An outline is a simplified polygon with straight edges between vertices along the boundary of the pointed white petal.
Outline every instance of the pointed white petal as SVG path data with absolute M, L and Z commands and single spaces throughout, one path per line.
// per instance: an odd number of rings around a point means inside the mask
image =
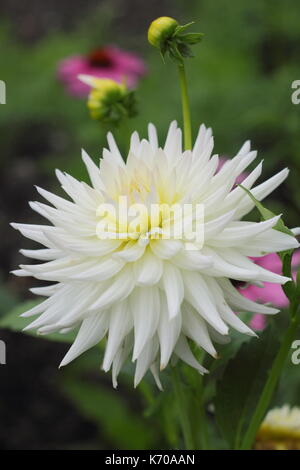
M 211 341 L 205 321 L 201 317 L 189 304 L 185 303 L 183 309 L 183 326 L 182 330 L 185 335 L 193 340 L 198 346 L 202 348 L 211 355 L 216 358 L 217 357 L 217 353 Z
M 176 355 L 183 361 L 187 363 L 189 365 L 197 370 L 201 374 L 207 373 L 208 371 L 200 364 L 198 362 L 192 353 L 189 346 L 185 336 L 181 335 L 176 345 L 175 350 Z
M 161 259 L 157 257 L 151 252 L 147 251 L 139 260 L 135 262 L 134 267 L 135 276 L 137 285 L 143 286 L 144 285 L 154 285 L 158 283 L 163 273 L 163 263 Z
M 180 314 L 175 317 L 170 319 L 168 312 L 168 308 L 165 296 L 162 292 L 161 294 L 161 305 L 160 318 L 158 328 L 158 333 L 160 345 L 160 351 L 161 357 L 160 366 L 161 370 L 166 367 L 168 363 L 174 349 L 176 343 L 180 334 L 182 322 L 182 318 Z
M 61 363 L 60 367 L 64 366 L 72 361 L 84 352 L 94 346 L 101 341 L 105 334 L 107 330 L 108 324 L 108 317 L 106 313 L 99 314 L 93 315 L 83 320 L 82 324 L 75 340 L 71 347 L 68 351 Z
M 134 341 L 133 360 L 136 360 L 147 342 L 151 339 L 157 330 L 160 314 L 160 303 L 158 289 L 155 287 L 136 287 L 129 298 L 130 307 L 134 320 Z
M 166 297 L 167 301 L 169 318 L 171 319 L 178 315 L 180 311 L 181 304 L 183 300 L 184 296 L 184 286 L 180 270 L 171 264 L 165 261 L 162 278 L 162 283 Z
M 121 346 L 125 337 L 129 332 L 133 326 L 133 318 L 131 313 L 129 310 L 127 299 L 126 301 L 120 302 L 111 308 L 109 315 L 110 317 L 108 338 L 103 362 L 103 370 L 107 372 L 110 368 L 113 361 L 118 350 Z

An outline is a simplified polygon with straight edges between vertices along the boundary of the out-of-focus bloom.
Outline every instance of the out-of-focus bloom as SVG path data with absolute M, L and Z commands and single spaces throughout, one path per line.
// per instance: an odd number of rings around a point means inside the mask
M 12 224 L 25 236 L 43 244 L 45 248 L 38 250 L 22 250 L 23 255 L 44 261 L 40 264 L 22 265 L 14 274 L 54 282 L 53 285 L 31 289 L 34 294 L 47 296 L 46 300 L 23 315 L 27 317 L 39 315 L 27 328 L 36 328 L 41 335 L 57 331 L 62 333 L 79 327 L 76 339 L 60 365 L 65 365 L 106 337 L 107 341 L 102 367 L 106 372 L 112 367 L 113 385 L 117 384 L 117 375 L 129 354 L 136 361 L 135 386 L 150 367 L 159 387 L 158 366 L 165 368 L 172 356 L 179 358 L 202 373 L 206 370 L 198 363 L 189 346 L 188 338 L 215 358 L 216 351 L 212 341 L 228 335 L 230 327 L 242 333 L 253 335 L 252 330 L 234 313 L 243 311 L 274 315 L 278 310 L 255 302 L 242 296 L 230 281 L 285 283 L 289 279 L 269 271 L 248 258 L 261 256 L 266 253 L 299 247 L 296 238 L 273 229 L 280 217 L 257 223 L 240 220 L 254 207 L 253 201 L 243 189 L 235 185 L 236 179 L 256 157 L 257 153 L 251 150 L 247 140 L 235 157 L 225 163 L 218 173 L 218 155 L 212 155 L 213 139 L 211 130 L 201 125 L 193 150 L 182 151 L 182 134 L 175 121 L 170 126 L 164 149 L 160 148 L 155 127 L 150 123 L 148 140 L 140 140 L 137 132 L 133 133 L 128 157 L 125 163 L 111 134 L 108 134 L 109 151 L 105 149 L 99 168 L 84 151 L 83 157 L 92 185 L 88 185 L 58 171 L 57 176 L 70 201 L 38 188 L 39 193 L 55 207 L 33 201 L 30 207 L 51 221 L 49 225 Z M 252 189 L 253 195 L 260 201 L 281 184 L 289 172 L 285 169 Z M 180 231 L 198 222 L 198 205 L 204 208 L 204 239 L 190 238 L 190 230 Z M 262 161 L 242 182 L 246 188 L 251 189 L 262 172 Z M 136 221 L 136 206 L 148 209 L 159 208 L 154 217 L 142 211 Z M 183 209 L 181 218 L 165 210 L 175 206 Z M 189 203 L 189 212 L 184 210 Z
M 60 62 L 58 66 L 57 73 L 59 79 L 65 86 L 68 93 L 75 96 L 84 97 L 88 95 L 91 87 L 77 79 L 79 74 L 88 75 L 100 78 L 108 78 L 119 83 L 125 82 L 129 88 L 135 87 L 140 78 L 146 74 L 146 67 L 143 61 L 136 55 L 122 50 L 114 46 L 106 46 L 95 50 L 85 56 L 81 55 L 68 57 Z
M 255 285 L 248 285 L 244 288 L 239 289 L 242 295 L 251 300 L 262 303 L 269 303 L 278 308 L 284 308 L 288 306 L 288 300 L 281 287 L 281 286 L 268 282 L 264 282 L 262 287 Z M 275 252 L 259 258 L 252 258 L 255 263 L 277 274 L 282 274 L 282 263 L 279 257 Z M 257 314 L 251 319 L 251 326 L 256 330 L 260 330 L 264 329 L 266 322 L 264 316 Z M 294 280 L 296 277 L 296 273 L 300 265 L 300 252 L 298 249 L 294 254 L 292 260 L 293 276 Z
M 88 106 L 92 118 L 106 124 L 112 124 L 116 125 L 120 123 L 123 118 L 129 118 L 136 115 L 136 102 L 133 90 L 128 90 L 125 84 L 121 84 L 109 79 L 103 79 L 81 74 L 78 78 L 84 83 L 88 84 L 91 88 L 88 98 L 87 106 Z
M 296 407 L 291 408 L 289 405 L 285 405 L 280 408 L 274 408 L 268 412 L 256 436 L 255 449 L 262 450 L 300 450 L 300 408 Z

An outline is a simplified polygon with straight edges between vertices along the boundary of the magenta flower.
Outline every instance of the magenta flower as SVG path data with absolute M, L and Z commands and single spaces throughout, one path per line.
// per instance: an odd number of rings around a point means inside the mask
M 262 288 L 254 285 L 250 285 L 245 288 L 240 288 L 240 293 L 247 298 L 254 301 L 264 303 L 270 303 L 274 306 L 280 308 L 284 308 L 288 306 L 288 300 L 283 291 L 281 286 L 273 283 L 265 282 Z M 282 265 L 279 257 L 276 253 L 272 253 L 265 256 L 257 258 L 252 258 L 257 264 L 277 274 L 282 274 Z M 264 315 L 258 314 L 251 319 L 251 327 L 257 330 L 261 330 L 265 327 L 266 321 Z M 294 254 L 292 259 L 293 277 L 295 279 L 297 270 L 300 265 L 300 250 L 297 250 Z
M 122 50 L 114 46 L 106 46 L 94 50 L 85 56 L 81 55 L 77 55 L 69 57 L 61 61 L 58 66 L 57 73 L 58 78 L 65 86 L 68 93 L 74 96 L 83 97 L 87 96 L 90 90 L 89 86 L 78 79 L 79 74 L 91 75 L 100 78 L 109 78 L 118 82 L 126 81 L 126 85 L 130 88 L 134 87 L 138 81 L 146 72 L 146 67 L 143 61 L 136 55 Z

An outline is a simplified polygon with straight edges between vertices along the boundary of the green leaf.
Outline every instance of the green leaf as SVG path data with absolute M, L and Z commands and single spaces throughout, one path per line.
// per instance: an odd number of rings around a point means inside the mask
M 251 192 L 251 191 L 244 187 L 244 186 L 240 184 L 237 186 L 240 186 L 249 196 L 252 200 L 259 211 L 263 219 L 263 220 L 267 220 L 271 218 L 277 216 L 272 211 L 263 206 L 263 204 L 255 198 L 255 197 Z M 282 219 L 280 218 L 274 227 L 274 229 L 292 236 L 294 237 L 294 236 L 290 229 L 286 226 L 285 225 Z
M 38 304 L 41 300 L 29 300 L 20 304 L 16 307 L 12 309 L 9 313 L 5 315 L 0 318 L 0 328 L 8 329 L 17 332 L 21 332 L 33 319 L 20 317 L 20 314 L 32 308 Z M 45 336 L 40 334 L 38 337 L 49 340 L 63 342 L 72 343 L 75 338 L 75 332 L 71 332 L 66 334 L 55 333 Z M 23 333 L 33 336 L 37 337 L 36 330 L 28 330 Z
M 282 261 L 282 272 L 284 276 L 292 278 L 292 264 L 293 250 L 290 250 L 283 252 Z M 282 287 L 283 290 L 288 299 L 293 299 L 296 294 L 296 286 L 293 280 L 286 282 Z
M 196 23 L 193 21 L 191 22 L 190 22 L 184 25 L 181 25 L 177 26 L 173 35 L 173 37 L 176 37 L 182 33 L 188 28 L 192 25 Z
M 182 65 L 183 59 L 183 57 L 178 49 L 177 44 L 175 44 L 175 43 L 171 45 L 168 51 L 169 53 L 170 59 L 174 61 L 177 65 Z
M 178 49 L 180 53 L 183 58 L 189 58 L 194 57 L 194 56 L 190 47 L 187 45 L 183 43 L 179 43 L 178 45 Z
M 186 34 L 180 35 L 179 37 L 182 42 L 186 44 L 193 45 L 198 43 L 201 41 L 202 41 L 204 34 L 202 33 L 188 33 Z
M 253 338 L 248 342 L 243 344 L 233 359 L 228 362 L 223 374 L 217 385 L 215 402 L 217 422 L 225 438 L 231 447 L 236 448 L 255 408 L 258 399 L 261 393 L 269 371 L 279 347 L 279 342 L 273 322 L 262 334 L 260 338 Z
M 76 405 L 83 415 L 97 424 L 100 433 L 106 435 L 116 448 L 121 449 L 148 449 L 155 445 L 156 433 L 155 429 L 149 425 L 148 420 L 145 420 L 142 413 L 139 415 L 134 413 L 129 404 L 121 393 L 104 387 L 99 383 L 97 384 L 89 383 L 88 380 L 73 374 L 69 373 L 69 377 L 65 375 L 62 385 L 65 391 Z

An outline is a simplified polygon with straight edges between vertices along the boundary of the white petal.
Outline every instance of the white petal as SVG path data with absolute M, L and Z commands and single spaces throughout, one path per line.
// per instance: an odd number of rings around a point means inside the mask
M 240 311 L 257 313 L 268 314 L 274 314 L 279 312 L 279 310 L 268 306 L 256 303 L 241 295 L 233 286 L 229 280 L 224 278 L 219 278 L 218 282 L 223 290 L 225 298 L 231 307 L 236 308 Z
M 163 273 L 163 264 L 162 260 L 149 251 L 147 251 L 139 260 L 134 263 L 134 269 L 136 281 L 137 285 L 143 286 L 144 285 L 154 285 L 158 283 Z
M 231 223 L 218 235 L 210 239 L 209 244 L 213 246 L 222 247 L 229 247 L 244 243 L 249 239 L 256 236 L 273 227 L 274 227 L 280 218 L 280 216 L 276 216 L 260 223 L 239 221 L 240 222 Z
M 165 262 L 163 271 L 162 282 L 167 301 L 169 318 L 171 319 L 178 315 L 180 311 L 181 304 L 183 300 L 184 294 L 184 286 L 182 278 L 180 271 L 176 267 L 169 263 Z
M 133 345 L 133 341 L 131 333 L 126 336 L 124 343 L 118 350 L 113 361 L 112 368 L 112 377 L 113 387 L 116 388 L 118 384 L 117 380 L 118 376 L 123 364 L 126 360 L 128 357 Z
M 159 240 L 151 240 L 150 245 L 150 246 L 154 254 L 158 257 L 162 259 L 169 259 L 176 255 L 182 248 L 183 246 L 181 241 L 177 240 L 166 240 L 163 239 Z
M 138 356 L 136 366 L 134 380 L 134 388 L 138 385 L 151 365 L 154 361 L 158 350 L 158 343 L 157 338 L 152 338 L 154 339 L 149 340 L 147 344 L 144 347 L 142 351 Z
M 68 351 L 61 363 L 59 367 L 64 366 L 72 361 L 84 352 L 91 348 L 101 341 L 105 334 L 107 330 L 108 322 L 108 318 L 106 313 L 102 313 L 100 314 L 93 315 L 83 320 L 82 324 L 75 340 L 71 347 Z
M 186 271 L 183 276 L 185 287 L 185 298 L 201 315 L 204 319 L 218 331 L 222 334 L 228 334 L 228 328 L 221 318 L 214 304 L 211 300 L 207 292 L 208 289 L 201 275 L 196 273 L 191 273 Z
M 161 356 L 160 367 L 161 370 L 166 367 L 168 363 L 174 349 L 176 343 L 180 334 L 182 322 L 181 314 L 171 319 L 169 318 L 168 309 L 165 296 L 162 292 L 161 294 L 161 305 L 160 318 L 158 328 L 158 333 L 160 345 L 160 352 Z
M 175 352 L 178 357 L 189 365 L 197 370 L 201 374 L 207 373 L 208 371 L 200 364 L 198 362 L 195 358 L 191 351 L 187 341 L 185 337 L 181 335 L 177 343 L 175 348 Z
M 252 189 L 251 192 L 256 199 L 260 201 L 262 200 L 278 187 L 287 177 L 290 171 L 286 168 L 264 182 Z M 239 219 L 249 212 L 253 209 L 255 205 L 251 198 L 246 194 L 243 199 L 238 208 L 236 212 L 236 218 Z
M 149 123 L 148 127 L 148 131 L 149 141 L 151 146 L 154 150 L 158 149 L 158 141 L 157 132 L 155 126 L 151 123 Z
M 144 253 L 145 251 L 145 246 L 138 243 L 139 242 L 133 241 L 129 241 L 124 248 L 119 251 L 115 252 L 112 256 L 116 259 L 120 259 L 129 262 L 137 261 Z
M 107 308 L 111 306 L 116 302 L 118 302 L 126 298 L 130 294 L 134 287 L 134 279 L 131 270 L 130 266 L 125 266 L 122 271 L 118 274 L 103 293 L 98 299 L 90 308 L 90 310 L 95 310 L 100 309 Z
M 216 358 L 217 357 L 217 353 L 211 341 L 207 328 L 205 321 L 201 317 L 192 307 L 185 303 L 183 309 L 183 333 L 194 341 L 198 346 L 202 348 L 211 355 Z
M 96 189 L 101 190 L 105 189 L 100 175 L 100 168 L 94 163 L 85 150 L 82 149 L 82 158 L 85 164 L 88 171 L 89 176 L 93 186 Z
M 157 386 L 160 391 L 163 391 L 163 387 L 160 380 L 159 375 L 159 370 L 157 361 L 150 366 L 150 370 L 154 378 L 155 382 Z
M 108 338 L 103 362 L 103 370 L 107 372 L 109 370 L 117 352 L 123 342 L 124 338 L 129 332 L 133 326 L 133 318 L 131 313 L 129 310 L 127 299 L 126 301 L 120 302 L 111 308 L 109 315 L 110 317 Z
M 160 305 L 158 289 L 154 287 L 136 287 L 132 293 L 129 300 L 130 304 L 130 308 L 134 319 L 134 341 L 133 360 L 136 360 L 147 342 L 151 339 L 157 330 L 160 314 Z
M 211 258 L 202 254 L 199 250 L 197 251 L 193 249 L 192 250 L 184 249 L 177 254 L 172 258 L 171 262 L 182 269 L 189 270 L 205 270 L 210 267 L 212 267 L 213 262 Z
M 124 163 L 124 161 L 120 152 L 113 136 L 111 132 L 108 132 L 107 137 L 108 142 L 109 146 L 111 152 L 118 161 L 118 163 L 122 168 L 125 164 Z

